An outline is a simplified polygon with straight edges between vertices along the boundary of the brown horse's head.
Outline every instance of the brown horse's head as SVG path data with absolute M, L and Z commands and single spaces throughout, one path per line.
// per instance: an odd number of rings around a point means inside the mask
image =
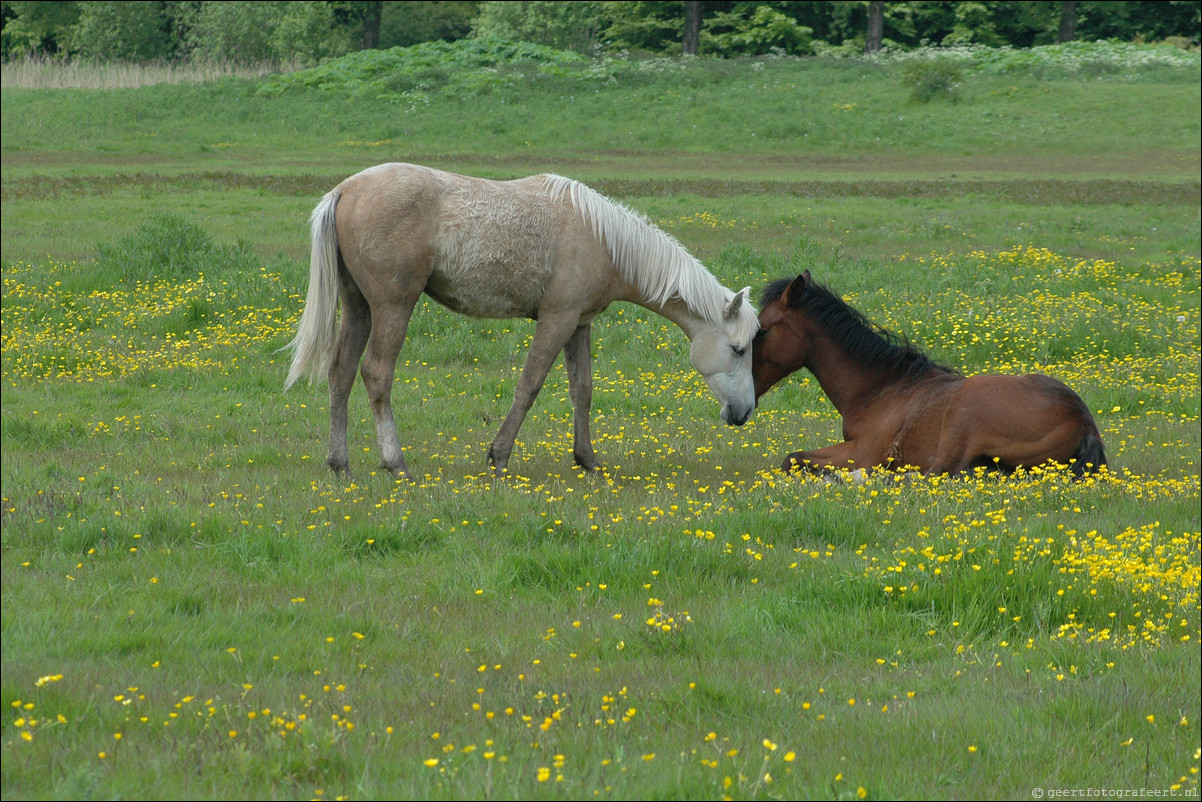
M 782 379 L 804 366 L 808 350 L 808 338 L 801 324 L 797 311 L 811 282 L 809 270 L 793 279 L 780 279 L 769 284 L 763 292 L 759 317 L 760 329 L 754 341 L 752 367 L 756 400 Z

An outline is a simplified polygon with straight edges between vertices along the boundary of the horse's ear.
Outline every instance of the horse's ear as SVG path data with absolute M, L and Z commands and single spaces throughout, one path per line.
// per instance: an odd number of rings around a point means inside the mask
M 787 305 L 791 307 L 795 307 L 799 305 L 806 290 L 812 282 L 808 269 L 793 280 L 786 289 L 785 298 Z
M 732 299 L 725 312 L 725 318 L 732 319 L 738 316 L 739 310 L 744 302 L 748 299 L 751 288 L 748 286 L 739 291 Z

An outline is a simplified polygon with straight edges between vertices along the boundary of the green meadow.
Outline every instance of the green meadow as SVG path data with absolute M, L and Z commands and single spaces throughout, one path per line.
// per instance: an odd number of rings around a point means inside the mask
M 1200 309 L 1200 72 L 1197 52 L 1101 45 L 916 57 L 954 65 L 958 81 L 929 100 L 906 59 L 580 60 L 532 48 L 360 53 L 299 74 L 113 89 L 5 89 L 0 99 L 2 314 L 2 783 L 3 798 L 502 799 L 1044 798 L 1072 792 L 1198 798 L 1200 756 Z M 508 409 L 534 323 L 468 319 L 421 302 L 399 360 L 392 401 L 413 482 L 383 473 L 363 385 L 351 394 L 351 477 L 325 469 L 328 399 L 325 385 L 282 387 L 308 276 L 308 215 L 323 193 L 353 172 L 391 160 L 499 179 L 550 171 L 582 180 L 671 232 L 732 290 L 809 270 L 868 316 L 966 374 L 1047 372 L 1072 386 L 1095 412 L 1109 469 L 1080 482 L 1055 465 L 1010 476 L 931 477 L 874 472 L 862 480 L 786 476 L 775 469 L 786 452 L 838 442 L 841 422 L 811 375 L 799 372 L 766 395 L 746 426 L 726 427 L 677 327 L 640 307 L 613 304 L 593 325 L 593 440 L 604 471 L 588 476 L 572 465 L 567 377 L 557 364 L 521 431 L 507 477 L 492 476 L 485 453 Z

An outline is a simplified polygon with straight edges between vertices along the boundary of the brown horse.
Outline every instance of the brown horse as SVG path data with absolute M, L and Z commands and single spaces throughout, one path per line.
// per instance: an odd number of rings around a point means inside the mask
M 414 308 L 423 293 L 456 312 L 477 317 L 535 319 L 537 324 L 512 405 L 488 452 L 495 469 L 505 471 L 520 427 L 559 352 L 563 351 L 574 415 L 574 458 L 584 469 L 599 469 L 589 433 L 592 381 L 590 365 L 591 320 L 615 300 L 636 303 L 677 323 L 691 341 L 690 360 L 721 404 L 720 416 L 727 424 L 742 425 L 755 410 L 750 345 L 759 325 L 746 288 L 736 293 L 722 286 L 679 242 L 636 213 L 571 180 L 550 174 L 509 181 L 490 181 L 408 164 L 383 164 L 350 177 L 326 194 L 312 214 L 309 288 L 297 335 L 289 346 L 294 353 L 286 387 L 303 377 L 328 373 L 330 401 L 329 466 L 337 472 L 348 471 L 348 398 L 365 350 L 361 371 L 373 412 L 383 467 L 399 475 L 408 474 L 392 413 L 391 396 L 395 367 Z
M 916 468 L 926 474 L 956 474 L 980 468 L 1007 473 L 1053 461 L 1067 464 L 1077 477 L 1106 465 L 1106 457 L 1094 419 L 1084 401 L 1061 381 L 1042 375 L 980 375 L 967 378 L 933 361 L 906 340 L 877 327 L 826 288 L 811 281 L 809 270 L 796 278 L 772 282 L 762 294 L 761 330 L 752 349 L 756 400 L 781 379 L 802 367 L 809 369 L 842 417 L 844 443 L 788 454 L 781 470 L 837 468 L 859 469 L 883 466 L 897 470 Z

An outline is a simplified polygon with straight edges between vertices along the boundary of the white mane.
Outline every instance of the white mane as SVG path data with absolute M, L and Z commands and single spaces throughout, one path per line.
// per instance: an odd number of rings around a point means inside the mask
M 624 278 L 634 284 L 651 304 L 663 305 L 674 298 L 680 298 L 690 310 L 710 323 L 720 326 L 733 293 L 725 287 L 675 238 L 656 226 L 643 215 L 602 195 L 580 182 L 549 173 L 545 178 L 554 199 L 568 195 L 574 207 L 591 226 L 595 235 L 606 247 L 616 267 Z M 740 321 L 747 330 L 741 332 L 749 342 L 759 325 L 750 302 L 745 302 L 740 311 Z

